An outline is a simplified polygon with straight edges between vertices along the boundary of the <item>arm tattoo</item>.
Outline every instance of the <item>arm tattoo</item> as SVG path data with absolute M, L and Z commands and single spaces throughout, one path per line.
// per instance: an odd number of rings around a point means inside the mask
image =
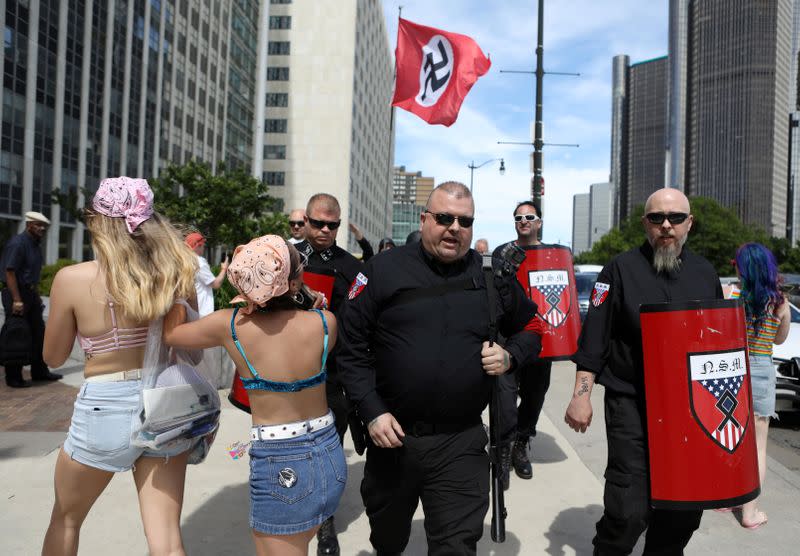
M 504 352 L 503 357 L 503 364 L 506 369 L 510 369 L 510 360 L 508 352 Z
M 576 393 L 576 395 L 580 396 L 584 394 L 589 392 L 588 378 L 584 377 L 580 380 L 581 384 L 579 389 Z

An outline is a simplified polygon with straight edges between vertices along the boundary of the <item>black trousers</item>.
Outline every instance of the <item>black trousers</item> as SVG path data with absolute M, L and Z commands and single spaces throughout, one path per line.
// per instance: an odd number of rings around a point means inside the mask
M 420 500 L 425 514 L 424 526 L 427 538 L 429 555 L 475 555 L 477 542 L 482 536 L 484 519 L 489 507 L 489 461 L 485 449 L 488 439 L 482 424 L 477 424 L 461 432 L 450 434 L 435 434 L 427 436 L 412 436 L 407 429 L 403 447 L 385 449 L 369 445 L 361 489 L 361 493 L 371 528 L 370 542 L 379 554 L 399 554 L 405 549 L 409 539 L 412 518 Z
M 42 357 L 45 324 L 43 318 L 43 305 L 39 293 L 27 287 L 20 286 L 20 292 L 24 305 L 24 316 L 30 328 L 32 337 L 31 372 L 32 379 L 42 377 L 50 372 Z M 9 289 L 5 287 L 0 293 L 6 317 L 12 313 L 13 298 Z M 5 365 L 6 380 L 22 380 L 22 365 L 17 365 Z
M 350 406 L 345 394 L 343 387 L 336 375 L 332 376 L 329 374 L 326 383 L 326 391 L 327 403 L 333 414 L 335 419 L 335 426 L 341 442 L 343 446 L 344 436 L 348 426 L 348 419 L 350 412 Z
M 625 555 L 630 554 L 641 534 L 647 529 L 644 555 L 681 555 L 693 533 L 700 525 L 702 511 L 655 510 L 650 507 L 647 444 L 644 406 L 634 397 L 605 390 L 605 417 L 608 447 L 608 461 L 605 474 L 604 505 L 604 514 L 596 526 L 597 533 L 593 540 L 596 555 Z
M 501 375 L 499 382 L 500 393 L 501 437 L 504 442 L 511 442 L 518 439 L 527 441 L 531 437 L 536 436 L 536 429 L 546 394 L 550 384 L 552 361 L 536 361 L 530 366 L 517 369 L 513 373 Z M 521 401 L 517 407 L 517 395 Z

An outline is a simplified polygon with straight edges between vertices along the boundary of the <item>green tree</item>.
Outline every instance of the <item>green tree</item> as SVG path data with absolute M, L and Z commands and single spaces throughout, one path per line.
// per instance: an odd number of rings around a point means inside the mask
M 730 262 L 735 255 L 736 250 L 741 244 L 752 241 L 759 241 L 764 243 L 768 237 L 763 231 L 746 226 L 732 209 L 725 208 L 711 198 L 695 197 L 691 199 L 691 208 L 694 220 L 687 244 L 694 252 L 703 256 L 711 262 L 720 276 L 730 276 L 736 273 Z
M 254 237 L 270 233 L 285 236 L 289 230 L 287 217 L 278 211 L 279 201 L 267 194 L 267 185 L 253 177 L 242 167 L 229 169 L 222 164 L 218 165 L 216 173 L 206 163 L 191 161 L 181 166 L 173 165 L 163 170 L 159 178 L 149 181 L 155 196 L 155 208 L 174 222 L 194 227 L 205 236 L 209 245 L 220 245 L 233 246 L 245 243 Z

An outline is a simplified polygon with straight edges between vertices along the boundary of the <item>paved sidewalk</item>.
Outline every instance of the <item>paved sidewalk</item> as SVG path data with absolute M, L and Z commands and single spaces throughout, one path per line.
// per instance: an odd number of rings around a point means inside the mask
M 540 431 L 533 444 L 535 478 L 527 482 L 514 477 L 506 499 L 508 509 L 507 542 L 498 546 L 489 539 L 487 515 L 485 535 L 479 546 L 479 554 L 508 555 L 557 555 L 590 554 L 594 525 L 602 511 L 602 475 L 605 457 L 601 387 L 594 393 L 595 419 L 587 435 L 577 435 L 563 424 L 563 412 L 574 381 L 573 364 L 554 364 L 552 385 L 540 424 Z M 224 451 L 226 444 L 248 437 L 249 416 L 225 403 L 217 441 L 206 463 L 188 469 L 183 519 L 183 532 L 188 555 L 254 554 L 248 527 L 248 459 L 233 461 Z M 65 432 L 0 432 L 0 498 L 3 502 L 0 524 L 0 555 L 38 555 L 52 504 L 52 481 L 55 458 Z M 762 505 L 771 518 L 768 525 L 752 532 L 739 527 L 731 515 L 706 512 L 701 527 L 686 551 L 688 555 L 723 554 L 795 554 L 800 540 L 800 521 L 797 510 L 800 493 L 800 477 L 771 459 Z M 82 531 L 80 555 L 143 555 L 147 553 L 132 479 L 128 473 L 116 476 L 89 515 Z M 343 556 L 373 554 L 368 540 L 369 529 L 358 491 L 364 460 L 347 447 L 349 478 L 346 492 L 336 517 Z M 421 511 L 414 518 L 411 540 L 405 554 L 418 555 L 427 553 Z M 26 389 L 24 408 L 56 405 L 51 396 L 61 395 L 43 388 Z M 71 368 L 62 386 L 67 389 L 80 383 L 80 368 Z M 6 403 L 20 391 L 0 390 L 0 406 Z

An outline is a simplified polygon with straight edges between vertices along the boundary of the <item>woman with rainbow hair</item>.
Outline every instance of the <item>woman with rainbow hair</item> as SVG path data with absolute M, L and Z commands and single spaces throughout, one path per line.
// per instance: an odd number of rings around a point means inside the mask
M 781 344 L 786 340 L 789 331 L 790 317 L 789 305 L 779 289 L 780 279 L 776 260 L 772 252 L 760 243 L 746 243 L 736 251 L 735 262 L 741 288 L 739 296 L 744 302 L 746 317 L 750 373 L 760 482 L 763 486 L 766 470 L 766 454 L 768 430 L 770 417 L 777 417 L 775 410 L 776 388 L 776 373 L 772 358 L 773 344 Z M 758 498 L 741 506 L 741 526 L 750 529 L 756 529 L 767 522 L 767 515 L 758 508 Z

